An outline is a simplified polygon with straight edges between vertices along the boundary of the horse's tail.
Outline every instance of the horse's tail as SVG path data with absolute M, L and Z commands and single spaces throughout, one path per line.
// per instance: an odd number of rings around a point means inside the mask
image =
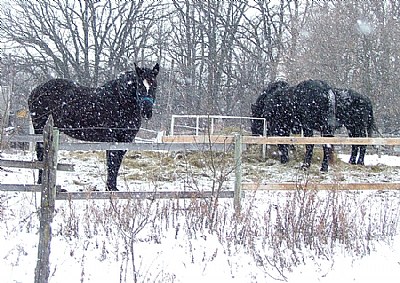
M 379 137 L 383 138 L 383 136 L 376 125 L 374 119 L 371 120 L 373 120 L 371 126 L 368 127 L 368 137 L 372 137 L 372 132 L 375 131 L 379 136 Z
M 372 134 L 375 128 L 376 128 L 375 124 L 374 117 L 373 115 L 368 115 L 368 116 L 367 133 L 369 138 L 373 137 L 372 136 Z
M 372 106 L 369 115 L 368 113 L 367 127 L 367 131 L 368 137 L 372 137 L 374 130 L 380 137 L 384 137 L 383 136 L 380 132 L 377 126 L 376 125 L 372 108 Z
M 336 115 L 337 103 L 336 96 L 333 90 L 329 88 L 328 93 L 328 120 L 329 134 L 334 135 L 334 133 L 336 126 Z

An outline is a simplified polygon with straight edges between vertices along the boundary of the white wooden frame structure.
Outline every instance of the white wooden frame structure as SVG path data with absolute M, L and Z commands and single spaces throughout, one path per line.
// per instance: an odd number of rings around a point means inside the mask
M 267 126 L 266 119 L 264 118 L 259 118 L 240 116 L 234 116 L 212 115 L 172 115 L 171 120 L 170 128 L 170 132 L 169 135 L 174 136 L 175 134 L 175 128 L 177 127 L 176 120 L 184 118 L 195 119 L 195 127 L 181 126 L 180 127 L 190 128 L 191 129 L 195 130 L 195 134 L 196 136 L 200 134 L 200 120 L 203 119 L 208 121 L 209 123 L 209 133 L 210 135 L 214 135 L 214 130 L 215 120 L 219 119 L 224 120 L 249 120 L 247 121 L 256 120 L 261 120 L 263 123 L 263 136 L 266 136 Z

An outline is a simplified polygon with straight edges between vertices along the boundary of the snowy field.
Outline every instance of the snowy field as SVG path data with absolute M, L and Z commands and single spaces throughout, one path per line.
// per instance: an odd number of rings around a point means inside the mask
M 399 233 L 400 191 L 314 192 L 316 191 L 294 191 L 246 192 L 241 215 L 234 215 L 232 200 L 220 199 L 218 204 L 209 200 L 123 200 L 57 201 L 51 250 L 50 282 L 286 282 L 400 282 L 400 238 Z M 160 153 L 130 153 L 125 159 L 118 181 L 120 190 L 174 190 L 231 189 L 233 185 L 231 160 L 216 162 L 211 167 L 209 156 L 168 155 Z M 0 266 L 1 282 L 33 282 L 37 253 L 39 223 L 37 213 L 40 202 L 39 194 L 28 193 L 2 192 L 0 196 Z M 351 166 L 339 160 L 348 160 L 348 155 L 339 155 L 337 164 L 332 166 L 328 174 L 319 174 L 319 162 L 311 167 L 306 177 L 316 181 L 327 182 L 400 182 L 400 157 L 366 155 L 366 167 Z M 59 163 L 74 163 L 76 172 L 60 172 L 57 176 L 57 183 L 69 191 L 103 190 L 105 179 L 104 154 L 92 152 L 60 152 Z M 259 162 L 247 157 L 244 161 L 243 181 L 291 182 L 304 177 L 295 161 L 284 166 L 275 161 Z M 0 183 L 33 184 L 35 171 L 12 168 L 1 168 Z M 1 153 L 3 159 L 33 160 L 33 153 Z

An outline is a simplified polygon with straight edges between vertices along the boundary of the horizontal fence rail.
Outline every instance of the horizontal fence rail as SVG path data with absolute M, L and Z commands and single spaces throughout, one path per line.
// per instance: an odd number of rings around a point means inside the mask
M 92 150 L 122 150 L 145 151 L 174 151 L 197 150 L 205 150 L 210 147 L 208 144 L 184 143 L 126 143 L 96 143 L 62 143 L 58 146 L 60 150 L 72 151 L 81 150 L 87 151 Z M 214 144 L 212 149 L 219 150 L 224 150 L 227 148 L 220 144 Z
M 339 137 L 263 137 L 243 136 L 242 141 L 243 144 L 315 144 L 336 144 L 359 145 L 390 145 L 388 146 L 400 145 L 400 138 L 361 138 Z M 234 136 L 210 135 L 195 136 L 193 135 L 176 135 L 174 136 L 166 136 L 162 137 L 162 143 L 197 143 L 199 144 L 204 143 L 221 144 L 234 143 Z
M 91 191 L 89 192 L 59 192 L 55 195 L 57 200 L 77 200 L 100 199 L 151 199 L 149 200 L 158 199 L 178 199 L 184 198 L 188 199 L 207 198 L 213 197 L 224 198 L 233 198 L 235 192 L 231 191 L 222 191 L 218 193 L 213 193 L 209 191 L 200 192 L 194 191 L 195 192 L 185 191 L 175 191 L 153 192 L 129 192 Z
M 12 160 L 0 159 L 0 166 L 16 168 L 33 169 L 39 169 L 43 168 L 44 164 L 43 162 L 37 161 L 30 161 Z M 73 172 L 74 170 L 74 165 L 70 164 L 66 164 L 58 163 L 57 166 L 57 170 L 62 171 L 68 171 Z
M 43 135 L 40 135 L 30 134 L 28 135 L 4 135 L 3 137 L 4 141 L 9 142 L 42 142 L 43 140 Z
M 119 149 L 134 150 L 177 150 L 188 149 L 199 150 L 199 144 L 234 144 L 234 135 L 170 135 L 161 137 L 160 142 L 138 142 L 126 143 L 104 142 L 97 142 L 65 141 L 61 140 L 59 150 L 115 150 Z M 361 138 L 339 137 L 280 137 L 274 136 L 268 137 L 242 136 L 242 144 L 267 144 L 271 145 L 276 144 L 322 144 L 365 145 L 375 145 L 400 146 L 400 138 Z M 43 141 L 42 135 L 25 135 L 23 136 L 11 136 L 7 138 L 8 141 L 17 142 L 34 142 Z
M 317 183 L 309 182 L 304 184 L 302 183 L 267 183 L 263 184 L 253 183 L 242 183 L 242 189 L 250 191 L 259 191 L 268 190 L 266 191 L 275 190 L 296 190 L 300 189 L 319 190 L 400 190 L 400 183 L 385 183 L 387 182 L 379 183 L 342 183 L 344 182 L 336 183 Z
M 42 185 L 24 184 L 0 184 L 0 191 L 4 191 L 23 192 L 41 192 Z

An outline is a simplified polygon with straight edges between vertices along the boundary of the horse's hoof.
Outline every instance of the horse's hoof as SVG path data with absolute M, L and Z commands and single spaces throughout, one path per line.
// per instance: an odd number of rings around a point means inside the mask
M 106 191 L 120 191 L 116 188 L 107 188 Z
M 329 172 L 328 171 L 328 167 L 321 167 L 320 172 L 325 173 Z
M 305 163 L 303 163 L 300 168 L 305 171 L 309 169 L 310 165 L 311 164 Z
M 281 162 L 280 160 L 281 164 L 285 164 L 289 162 L 289 159 L 287 158 L 281 158 Z

